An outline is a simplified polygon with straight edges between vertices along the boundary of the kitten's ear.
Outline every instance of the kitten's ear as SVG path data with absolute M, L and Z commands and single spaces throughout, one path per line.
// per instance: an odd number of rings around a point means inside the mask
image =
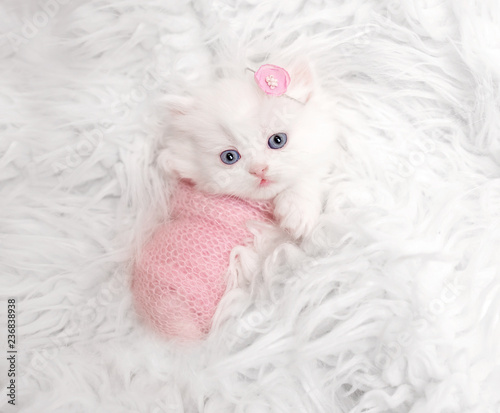
M 191 97 L 179 96 L 169 96 L 162 99 L 162 105 L 165 110 L 168 127 L 178 131 L 188 131 L 191 121 L 190 119 L 195 111 L 195 99 Z
M 313 95 L 315 87 L 314 72 L 310 64 L 307 60 L 302 60 L 297 62 L 290 67 L 290 79 L 289 92 L 287 92 L 290 96 L 304 103 L 307 103 Z
M 191 179 L 193 174 L 196 172 L 193 167 L 196 163 L 197 150 L 189 132 L 195 107 L 195 99 L 191 97 L 179 96 L 175 96 L 171 95 L 163 98 L 161 102 L 162 107 L 166 110 L 168 119 L 167 133 L 165 133 L 162 139 L 160 152 L 157 158 L 157 163 L 168 175 L 183 178 Z
M 175 96 L 174 95 L 165 97 L 161 100 L 162 106 L 163 104 L 168 113 L 173 119 L 181 117 L 186 115 L 190 113 L 194 107 L 195 99 L 191 97 L 179 96 Z

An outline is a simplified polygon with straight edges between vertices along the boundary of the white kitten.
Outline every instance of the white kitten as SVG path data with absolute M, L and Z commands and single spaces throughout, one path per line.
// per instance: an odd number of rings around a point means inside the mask
M 287 230 L 296 238 L 306 235 L 311 231 L 321 212 L 324 196 L 324 180 L 333 165 L 336 128 L 333 111 L 328 99 L 314 87 L 313 76 L 308 65 L 302 64 L 286 69 L 290 73 L 291 81 L 285 96 L 278 97 L 266 95 L 255 82 L 250 71 L 242 72 L 241 76 L 218 80 L 189 99 L 180 99 L 170 106 L 172 121 L 165 147 L 158 160 L 169 171 L 175 171 L 179 177 L 192 180 L 200 189 L 214 193 L 235 195 L 246 199 L 273 200 L 275 208 L 274 212 L 282 227 Z

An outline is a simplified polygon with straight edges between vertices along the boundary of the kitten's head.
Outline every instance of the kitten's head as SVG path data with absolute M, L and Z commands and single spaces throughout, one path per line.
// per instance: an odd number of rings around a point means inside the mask
M 199 189 L 214 193 L 228 194 L 250 199 L 271 199 L 305 175 L 313 168 L 323 167 L 331 154 L 326 153 L 332 132 L 331 126 L 323 114 L 324 104 L 314 89 L 313 77 L 308 65 L 303 64 L 290 69 L 291 81 L 285 96 L 278 97 L 266 95 L 254 81 L 250 71 L 242 77 L 218 80 L 192 98 L 179 99 L 169 105 L 172 118 L 171 130 L 167 139 L 166 146 L 159 159 L 165 168 L 175 172 L 179 177 L 193 181 Z

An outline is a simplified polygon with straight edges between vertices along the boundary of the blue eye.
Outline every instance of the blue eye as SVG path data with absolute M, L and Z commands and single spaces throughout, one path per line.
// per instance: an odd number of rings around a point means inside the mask
M 278 134 L 273 134 L 270 138 L 269 137 L 268 144 L 271 149 L 279 149 L 285 146 L 285 145 L 287 141 L 287 135 L 284 133 L 276 133 Z
M 225 150 L 227 151 L 223 151 L 220 155 L 222 162 L 226 164 L 231 165 L 237 162 L 240 158 L 241 157 L 239 153 L 235 150 Z

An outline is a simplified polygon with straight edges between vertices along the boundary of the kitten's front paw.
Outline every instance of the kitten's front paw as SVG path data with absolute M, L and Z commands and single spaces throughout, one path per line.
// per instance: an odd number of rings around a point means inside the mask
M 284 193 L 277 196 L 274 202 L 275 206 L 274 213 L 275 217 L 279 220 L 280 226 L 286 230 L 296 239 L 309 235 L 317 222 L 321 211 L 321 202 L 317 201 L 300 198 L 291 194 Z

